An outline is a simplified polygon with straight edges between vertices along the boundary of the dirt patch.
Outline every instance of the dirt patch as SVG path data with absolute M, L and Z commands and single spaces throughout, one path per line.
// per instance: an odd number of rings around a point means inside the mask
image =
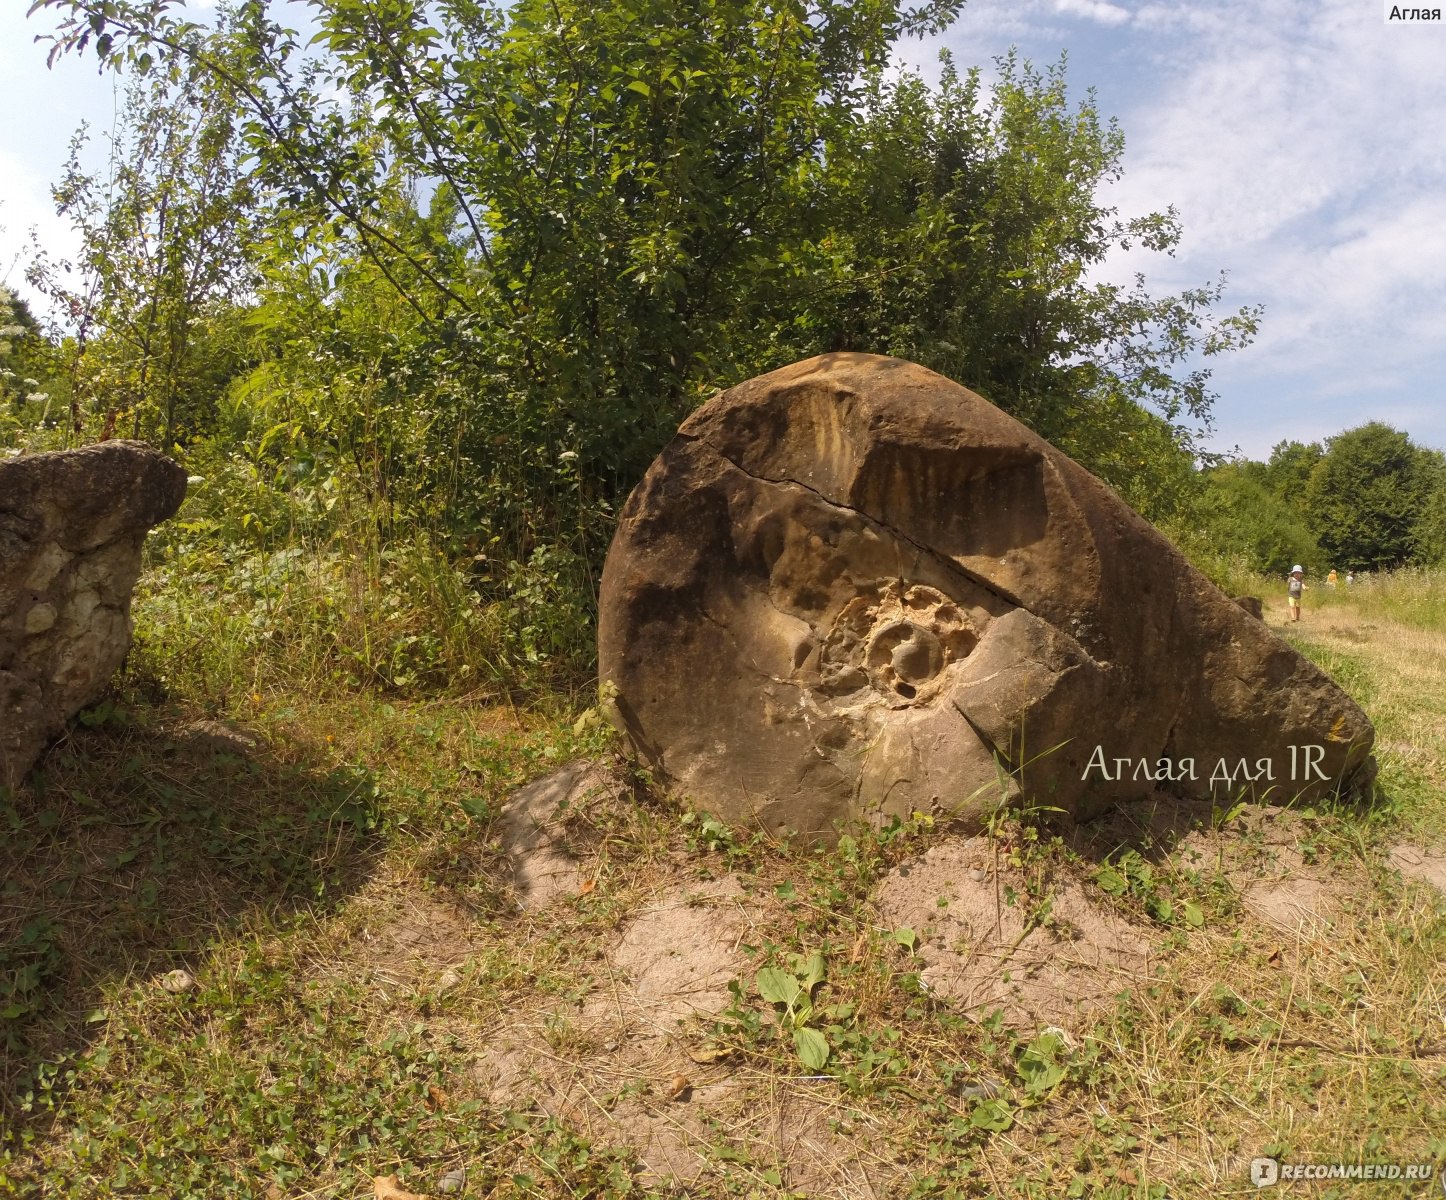
M 534 1106 L 600 1144 L 629 1147 L 637 1156 L 645 1184 L 669 1181 L 693 1194 L 715 1194 L 711 1183 L 748 1175 L 766 1191 L 764 1172 L 775 1171 L 794 1192 L 856 1200 L 890 1194 L 900 1171 L 889 1159 L 871 1153 L 869 1138 L 857 1136 L 869 1127 L 870 1117 L 834 1097 L 829 1081 L 813 1084 L 736 1071 L 727 1063 L 698 1065 L 673 1038 L 648 1038 L 627 1043 L 559 1043 L 555 1024 L 551 1030 L 533 1026 L 506 1030 L 478 1061 L 474 1074 L 490 1101 L 499 1106 Z
M 675 883 L 656 894 L 620 929 L 583 1003 L 563 1005 L 492 1030 L 474 1068 L 474 1079 L 493 1105 L 539 1108 L 599 1140 L 632 1147 L 650 1174 L 691 1184 L 719 1164 L 703 1150 L 717 1142 L 729 1106 L 742 1107 L 741 1086 L 731 1080 L 728 1067 L 693 1060 L 706 1043 L 703 1021 L 721 1012 L 731 1001 L 728 983 L 748 968 L 739 946 L 756 919 L 739 879 L 730 877 L 688 885 Z
M 1357 886 L 1357 871 L 1345 871 L 1338 865 L 1317 855 L 1314 819 L 1287 808 L 1253 805 L 1231 821 L 1228 828 L 1198 828 L 1181 839 L 1171 855 L 1176 866 L 1188 869 L 1220 871 L 1238 892 L 1247 911 L 1265 925 L 1304 941 L 1326 934 L 1338 912 L 1341 900 Z
M 919 979 L 934 993 L 953 1002 L 974 1018 L 983 1018 L 998 1007 L 1015 1026 L 1072 1025 L 1150 976 L 1152 945 L 1148 931 L 1091 899 L 1077 880 L 1061 879 L 1048 883 L 1041 894 L 1032 894 L 1023 875 L 998 866 L 989 840 L 979 837 L 946 841 L 888 874 L 876 897 L 886 924 L 912 928 L 920 938 L 918 953 L 925 963 Z
M 628 1147 L 637 1155 L 648 1181 L 664 1181 L 712 1194 L 713 1183 L 746 1174 L 767 1190 L 766 1171 L 776 1171 L 788 1187 L 813 1195 L 861 1198 L 887 1194 L 897 1171 L 862 1144 L 837 1132 L 831 1122 L 842 1117 L 862 1126 L 865 1115 L 840 1105 L 829 1083 L 809 1085 L 747 1070 L 737 1058 L 719 1057 L 708 1041 L 706 1022 L 730 1004 L 729 981 L 746 975 L 750 965 L 740 948 L 766 912 L 768 902 L 748 894 L 736 876 L 711 881 L 668 884 L 620 929 L 585 999 L 511 1021 L 490 1031 L 473 1068 L 474 1083 L 493 1106 L 540 1109 L 601 1143 Z
M 263 738 L 255 732 L 234 725 L 212 720 L 195 720 L 180 726 L 174 734 L 174 749 L 203 764 L 217 756 L 233 756 L 241 760 L 253 756 L 263 745 Z
M 460 972 L 468 957 L 481 947 L 474 922 L 466 912 L 434 897 L 421 893 L 391 897 L 383 917 L 358 929 L 353 940 L 354 952 L 372 980 L 388 986 L 413 989 L 444 986 Z
M 629 923 L 608 959 L 614 972 L 623 978 L 617 991 L 627 1026 L 656 1034 L 676 1032 L 691 1016 L 715 1016 L 729 1004 L 728 982 L 743 973 L 747 965 L 739 946 L 753 921 L 744 890 L 732 876 L 691 889 L 666 892 Z
M 709 1151 L 720 1141 L 713 1125 L 723 1121 L 723 1115 L 739 1104 L 743 1085 L 731 1080 L 690 1089 L 686 1102 L 661 1101 L 653 1097 L 630 1099 L 606 1113 L 598 1113 L 590 1123 L 589 1132 L 611 1143 L 632 1147 L 644 1169 L 644 1176 L 659 1180 L 671 1180 L 689 1188 L 720 1172 L 720 1165 Z
M 577 853 L 568 836 L 567 821 L 570 814 L 598 796 L 616 794 L 622 785 L 602 764 L 584 760 L 569 765 L 516 791 L 504 806 L 497 824 L 501 845 L 510 866 L 514 894 L 523 910 L 539 911 L 559 899 L 577 895 L 582 883 Z
M 1326 931 L 1341 899 L 1356 886 L 1353 873 L 1343 873 L 1339 866 L 1315 859 L 1315 820 L 1292 809 L 1268 805 L 1249 805 L 1229 818 L 1209 801 L 1179 800 L 1160 794 L 1148 801 L 1124 805 L 1077 831 L 1075 845 L 1088 855 L 1099 859 L 1130 848 L 1159 864 L 1180 870 L 1222 874 L 1236 890 L 1249 913 L 1272 929 L 1309 939 Z
M 1278 930 L 1305 939 L 1316 938 L 1328 931 L 1342 890 L 1322 880 L 1307 878 L 1296 878 L 1277 882 L 1255 881 L 1246 886 L 1242 894 L 1245 905 L 1258 919 Z
M 1410 844 L 1400 844 L 1391 849 L 1388 856 L 1389 865 L 1406 877 L 1427 883 L 1446 893 L 1446 853 L 1433 852 Z
M 742 1146 L 763 1144 L 775 1155 L 772 1165 L 793 1194 L 846 1200 L 875 1200 L 879 1197 L 902 1194 L 906 1171 L 890 1157 L 876 1152 L 887 1144 L 881 1124 L 872 1114 L 853 1106 L 832 1093 L 832 1084 L 782 1081 L 770 1092 L 739 1109 L 728 1127 L 730 1140 Z
M 494 1031 L 473 1069 L 474 1079 L 489 1102 L 497 1107 L 536 1108 L 604 1144 L 626 1146 L 636 1153 L 647 1174 L 691 1185 L 719 1166 L 707 1149 L 718 1142 L 717 1125 L 742 1104 L 745 1088 L 725 1067 L 693 1063 L 682 1040 L 649 1036 L 628 1026 L 599 1023 L 595 1014 L 565 1009 Z

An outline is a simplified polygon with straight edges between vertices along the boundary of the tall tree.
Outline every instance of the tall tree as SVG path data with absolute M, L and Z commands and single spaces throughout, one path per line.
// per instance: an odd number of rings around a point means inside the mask
M 1345 569 L 1386 569 L 1408 562 L 1416 552 L 1416 526 L 1441 475 L 1440 456 L 1412 444 L 1408 435 L 1380 422 L 1371 422 L 1344 432 L 1328 440 L 1325 453 L 1312 469 L 1305 491 L 1309 522 L 1332 566 Z
M 1326 452 L 1320 442 L 1303 443 L 1291 440 L 1282 440 L 1273 447 L 1269 460 L 1259 468 L 1259 481 L 1301 521 L 1309 524 L 1308 487 L 1311 473 Z
M 1298 562 L 1314 573 L 1322 569 L 1323 557 L 1319 544 L 1295 509 L 1272 491 L 1259 479 L 1261 464 L 1248 462 L 1223 464 L 1204 473 L 1201 493 L 1191 512 L 1196 526 L 1193 544 L 1205 552 L 1241 558 L 1253 570 L 1282 577 Z

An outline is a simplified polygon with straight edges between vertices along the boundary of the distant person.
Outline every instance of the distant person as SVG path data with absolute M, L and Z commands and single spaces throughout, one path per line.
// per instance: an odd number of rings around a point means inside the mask
M 1337 572 L 1333 567 L 1328 574 L 1326 581 L 1328 587 L 1334 588 L 1337 586 L 1338 578 Z
M 1346 581 L 1349 586 L 1355 583 L 1355 575 L 1353 571 L 1349 571 L 1347 574 Z
M 1292 568 L 1288 584 L 1288 599 L 1290 618 L 1293 623 L 1298 623 L 1300 619 L 1301 599 L 1304 587 L 1303 578 L 1303 567 L 1298 564 Z

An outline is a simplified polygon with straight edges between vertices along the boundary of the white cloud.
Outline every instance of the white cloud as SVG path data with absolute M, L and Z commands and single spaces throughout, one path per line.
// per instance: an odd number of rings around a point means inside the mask
M 1078 17 L 1108 26 L 1114 26 L 1126 23 L 1132 18 L 1129 10 L 1103 0 L 1055 0 L 1054 10 L 1064 16 Z
M 1116 255 L 1098 276 L 1120 283 L 1142 270 L 1154 292 L 1198 286 L 1229 270 L 1226 305 L 1265 304 L 1261 336 L 1247 352 L 1211 361 L 1220 393 L 1218 443 L 1261 454 L 1282 437 L 1322 437 L 1372 418 L 1396 421 L 1427 444 L 1446 445 L 1446 406 L 1438 403 L 1446 373 L 1446 142 L 1437 131 L 1446 105 L 1446 28 L 1428 26 L 1386 28 L 1376 6 L 1359 0 L 1117 0 L 972 0 L 944 39 L 961 65 L 988 64 L 1012 45 L 1035 62 L 1052 62 L 1067 48 L 1072 92 L 1098 84 L 1102 110 L 1119 117 L 1127 139 L 1123 179 L 1101 196 L 1127 217 L 1176 206 L 1185 234 L 1174 258 L 1137 250 Z M 911 54 L 927 73 L 936 47 L 916 45 Z
M 1132 136 L 1125 179 L 1110 198 L 1128 212 L 1176 203 L 1187 234 L 1171 276 L 1207 277 L 1220 265 L 1233 265 L 1233 290 L 1243 299 L 1264 300 L 1268 314 L 1256 357 L 1262 370 L 1337 368 L 1353 376 L 1369 358 L 1390 358 L 1395 365 L 1434 355 L 1446 336 L 1446 204 L 1446 156 L 1434 124 L 1407 115 L 1446 110 L 1446 81 L 1423 48 L 1431 39 L 1384 30 L 1374 9 L 1339 1 L 1316 8 L 1214 7 L 1210 32 L 1173 51 L 1179 69 L 1164 89 L 1125 123 Z
M 1446 445 L 1446 412 L 1436 403 L 1446 362 L 1446 140 L 1439 135 L 1440 114 L 1446 111 L 1446 74 L 1439 69 L 1446 31 L 1437 27 L 1386 29 L 1375 6 L 1347 0 L 1260 5 L 1253 0 L 1220 0 L 1216 3 L 1146 4 L 1136 8 L 1131 21 L 1070 43 L 1072 86 L 1095 84 L 1103 67 L 1130 75 L 1129 103 L 1118 112 L 1128 139 L 1124 178 L 1103 197 L 1129 216 L 1176 205 L 1185 234 L 1175 259 L 1162 260 L 1137 252 L 1112 260 L 1102 277 L 1119 280 L 1140 269 L 1160 291 L 1196 285 L 1229 268 L 1228 304 L 1265 303 L 1262 337 L 1248 352 L 1216 363 L 1221 389 L 1252 400 L 1239 408 L 1221 403 L 1221 443 L 1260 441 L 1226 426 L 1237 418 L 1246 430 L 1262 424 L 1266 409 L 1293 405 L 1318 437 L 1374 417 L 1402 422 L 1423 442 Z M 1093 0 L 1059 0 L 1053 12 L 1083 16 Z

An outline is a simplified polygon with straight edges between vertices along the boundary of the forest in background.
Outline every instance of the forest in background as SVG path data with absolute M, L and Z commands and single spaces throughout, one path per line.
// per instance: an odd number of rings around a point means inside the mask
M 1319 444 L 1282 443 L 1264 465 L 1202 453 L 1211 413 L 1209 358 L 1248 345 L 1261 313 L 1223 307 L 1224 277 L 1173 296 L 1092 280 L 1110 254 L 1138 245 L 1167 254 L 1181 236 L 1175 211 L 1122 216 L 1100 198 L 1122 169 L 1123 133 L 1086 97 L 1072 103 L 1063 69 L 1004 59 L 994 85 L 947 62 L 938 86 L 886 67 L 899 39 L 947 26 L 961 5 L 634 1 L 605 7 L 535 0 L 504 8 L 460 0 L 323 0 L 304 34 L 284 27 L 260 0 L 224 5 L 207 26 L 142 0 L 39 0 L 31 17 L 55 53 L 90 54 L 128 80 L 127 103 L 102 170 L 88 172 L 84 130 L 54 196 L 84 246 L 74 263 L 37 250 L 27 276 L 57 316 L 43 324 L 12 298 L 0 395 L 0 449 L 36 451 L 126 435 L 175 453 L 193 477 L 186 509 L 157 533 L 139 608 L 167 636 L 149 649 L 160 676 L 186 674 L 219 693 L 281 680 L 429 691 L 574 689 L 591 676 L 596 581 L 621 502 L 684 416 L 717 389 L 824 350 L 861 350 L 910 358 L 974 388 L 1099 475 L 1211 572 L 1380 569 L 1446 557 L 1446 458 L 1377 423 Z

